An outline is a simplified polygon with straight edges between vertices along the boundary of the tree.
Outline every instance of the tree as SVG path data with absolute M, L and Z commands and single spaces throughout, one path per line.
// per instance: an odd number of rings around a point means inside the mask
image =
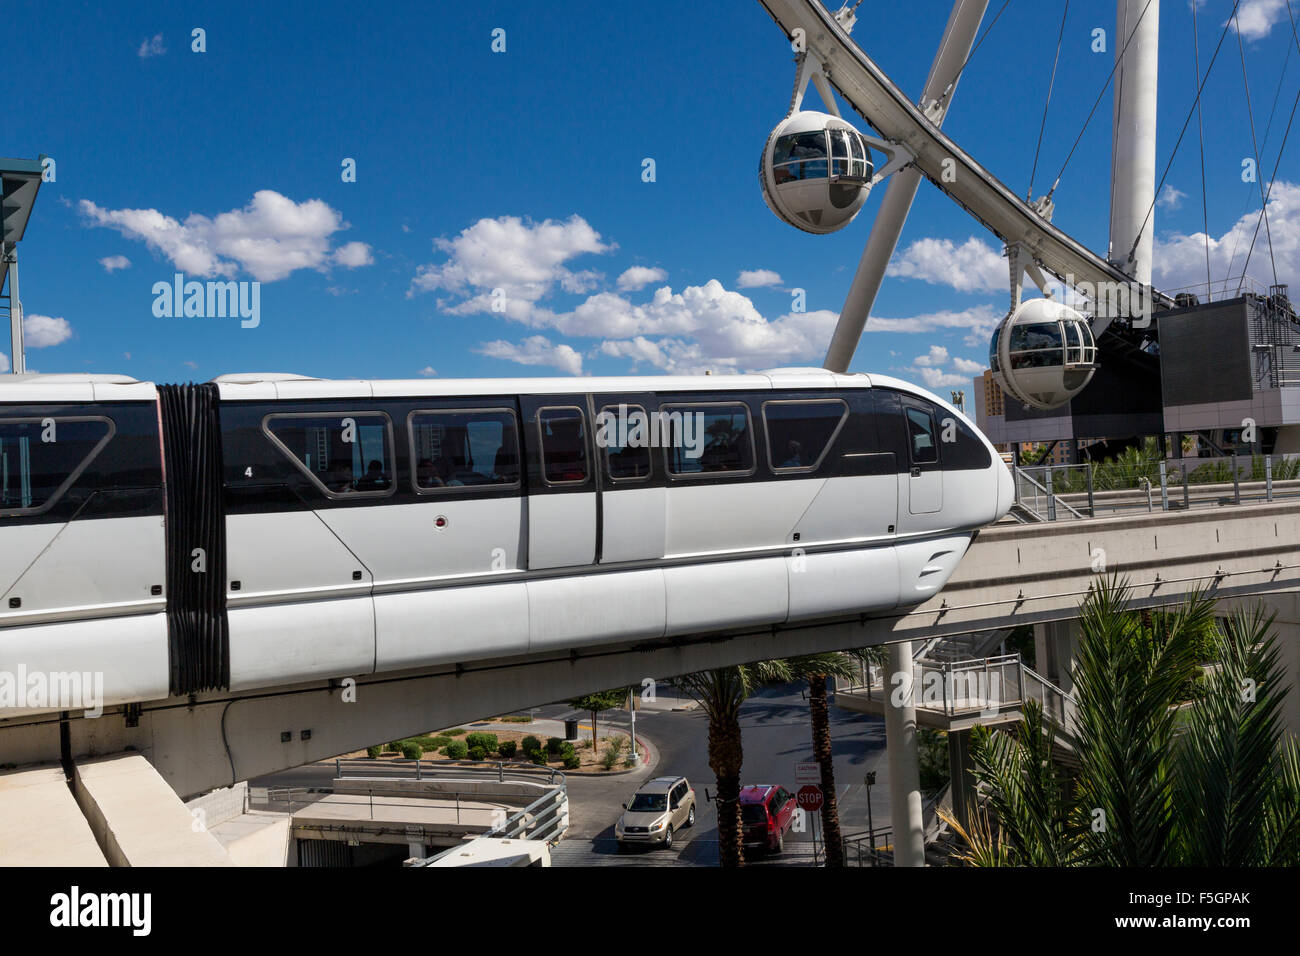
M 702 707 L 709 721 L 708 752 L 710 766 L 716 777 L 719 854 L 719 864 L 723 867 L 744 866 L 744 858 L 739 797 L 743 750 L 739 711 L 745 700 L 760 686 L 767 684 L 786 683 L 793 679 L 789 663 L 781 659 L 723 667 L 677 677 L 676 683 Z
M 1221 625 L 1214 621 L 1215 600 L 1207 594 L 1194 595 L 1178 608 L 1146 616 L 1128 609 L 1128 587 L 1112 578 L 1096 587 L 1080 608 L 1080 653 L 1073 672 L 1079 713 L 1071 729 L 1080 766 L 1074 786 L 1048 760 L 1055 730 L 1034 705 L 1025 706 L 1025 718 L 1015 736 L 979 730 L 971 736 L 976 779 L 991 793 L 966 831 L 957 830 L 969 849 L 959 858 L 973 865 L 1269 866 L 1300 863 L 1300 745 L 1285 737 L 1279 714 L 1286 688 L 1270 617 L 1258 609 L 1238 611 Z M 1203 680 L 1192 683 L 1207 631 L 1213 635 L 1214 667 Z
M 842 653 L 823 653 L 793 658 L 788 662 L 792 677 L 805 677 L 808 682 L 813 756 L 820 768 L 820 783 L 823 796 L 821 815 L 828 868 L 844 867 L 844 857 L 835 786 L 827 691 L 827 677 L 851 678 L 857 670 L 851 658 Z
M 597 715 L 601 712 L 622 706 L 626 701 L 630 688 L 624 687 L 586 695 L 567 701 L 568 705 L 577 710 L 583 710 L 591 713 L 592 723 L 592 739 L 593 753 L 596 748 L 598 739 L 597 728 Z

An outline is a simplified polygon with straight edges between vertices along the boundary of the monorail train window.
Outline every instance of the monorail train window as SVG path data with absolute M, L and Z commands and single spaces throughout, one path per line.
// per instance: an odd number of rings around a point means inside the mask
M 420 491 L 490 485 L 517 487 L 519 482 L 519 448 L 515 415 L 512 409 L 492 408 L 437 411 L 415 411 L 409 417 L 414 486 Z
M 577 407 L 563 406 L 540 409 L 538 413 L 538 425 L 541 437 L 541 453 L 544 479 L 549 484 L 579 484 L 588 481 L 587 445 L 583 412 Z
M 909 434 L 912 462 L 918 464 L 938 462 L 938 448 L 934 417 L 929 411 L 910 406 L 905 406 Z
M 36 514 L 52 508 L 112 437 L 115 428 L 108 418 L 48 418 L 0 419 L 0 515 Z
M 264 421 L 264 429 L 276 445 L 329 497 L 338 498 L 357 495 L 386 496 L 394 490 L 391 421 L 384 413 L 343 411 L 304 415 L 269 415 Z
M 743 474 L 753 472 L 755 459 L 748 406 L 740 402 L 723 404 L 663 405 L 668 433 L 668 472 L 675 477 L 695 477 L 712 474 L 727 473 Z
M 767 432 L 769 463 L 775 472 L 811 472 L 819 466 L 848 415 L 848 406 L 843 400 L 771 401 L 763 404 L 763 416 Z
M 607 473 L 612 481 L 624 481 L 645 479 L 651 475 L 651 421 L 643 406 L 621 404 L 603 407 L 597 416 L 597 446 L 604 450 Z

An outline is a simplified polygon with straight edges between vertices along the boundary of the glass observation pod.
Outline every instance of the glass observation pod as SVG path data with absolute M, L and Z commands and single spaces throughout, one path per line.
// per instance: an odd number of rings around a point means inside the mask
M 770 208 L 784 221 L 805 231 L 822 234 L 833 232 L 848 224 L 862 207 L 870 191 L 874 168 L 869 149 L 862 135 L 841 118 L 814 111 L 801 111 L 786 118 L 769 136 L 764 152 L 761 178 L 765 197 Z
M 994 333 L 990 345 L 989 357 L 990 367 L 1004 392 L 1026 405 L 1040 409 L 1053 409 L 1065 404 L 1086 387 L 1098 367 L 1096 344 L 1087 318 L 1069 307 L 1049 299 L 1032 299 L 1023 303 L 1005 318 Z

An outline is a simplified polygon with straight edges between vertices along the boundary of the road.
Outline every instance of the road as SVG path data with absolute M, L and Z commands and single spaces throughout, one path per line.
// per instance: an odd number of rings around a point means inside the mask
M 661 688 L 658 707 L 638 710 L 637 735 L 650 741 L 660 756 L 654 768 L 609 777 L 568 775 L 571 826 L 564 840 L 552 852 L 553 865 L 715 866 L 717 862 L 716 807 L 706 796 L 716 790 L 707 755 L 708 720 L 700 710 L 670 710 L 672 687 Z M 763 689 L 742 705 L 741 722 L 745 754 L 742 772 L 742 784 L 779 784 L 795 792 L 794 764 L 812 759 L 808 704 L 803 695 L 806 683 Z M 868 829 L 865 772 L 877 770 L 877 782 L 871 793 L 871 813 L 877 827 L 890 825 L 884 723 L 880 718 L 843 711 L 830 707 L 835 771 L 842 828 L 845 833 Z M 685 775 L 697 790 L 697 824 L 679 834 L 672 850 L 636 850 L 620 855 L 612 832 L 622 806 L 645 778 L 673 774 Z M 333 777 L 333 762 L 322 762 L 250 781 L 251 786 L 328 788 Z M 810 826 L 787 834 L 785 852 L 777 857 L 751 853 L 748 862 L 758 865 L 810 865 L 814 837 Z M 536 717 L 558 719 L 576 715 L 566 704 L 556 704 L 530 710 Z M 600 725 L 630 729 L 627 711 L 610 711 L 600 716 Z M 580 714 L 585 730 L 590 715 Z

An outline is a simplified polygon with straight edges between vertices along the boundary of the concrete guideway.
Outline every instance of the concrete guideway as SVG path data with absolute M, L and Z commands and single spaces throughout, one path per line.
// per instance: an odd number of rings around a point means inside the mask
M 114 866 L 231 866 L 233 862 L 216 838 L 199 825 L 170 786 L 146 759 L 137 752 L 77 761 L 74 768 L 73 789 L 76 799 L 109 863 Z
M 1042 524 L 1001 526 L 982 531 L 942 592 L 898 619 L 892 630 L 899 635 L 917 630 L 933 635 L 1072 618 L 1098 576 L 1115 571 L 1130 584 L 1135 608 L 1173 604 L 1197 588 L 1209 589 L 1219 598 L 1238 597 L 1300 587 L 1300 508 L 1290 502 L 1206 510 L 1193 513 L 1175 512 Z
M 108 863 L 85 816 L 73 796 L 61 768 L 56 766 L 43 766 L 0 773 L 0 866 L 105 867 Z

